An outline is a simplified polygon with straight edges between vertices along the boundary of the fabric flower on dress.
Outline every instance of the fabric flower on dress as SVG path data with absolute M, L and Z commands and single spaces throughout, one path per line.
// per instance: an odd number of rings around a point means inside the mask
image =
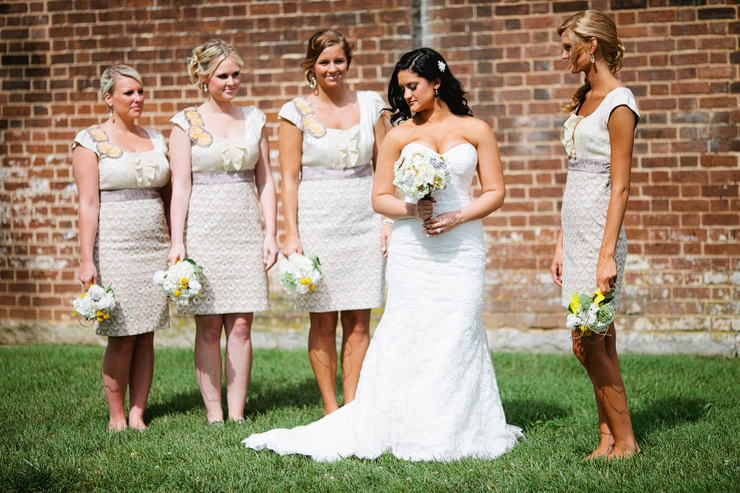
M 144 159 L 142 160 L 141 156 L 136 156 L 132 158 L 132 163 L 134 170 L 137 187 L 144 188 L 151 186 L 156 176 L 157 164 L 150 160 Z
M 360 165 L 360 148 L 360 135 L 359 126 L 356 126 L 346 131 L 337 132 L 333 135 L 332 142 L 328 144 L 329 154 L 329 168 L 352 168 Z
M 222 147 L 220 151 L 223 162 L 224 170 L 229 171 L 235 170 L 238 171 L 243 168 L 245 160 L 246 145 L 243 143 L 236 144 L 232 143 L 225 143 Z
M 314 108 L 306 98 L 297 98 L 293 101 L 296 111 L 301 115 L 301 124 L 304 130 L 308 131 L 309 134 L 316 138 L 321 138 L 325 136 L 327 132 L 325 125 L 316 117 Z
M 564 124 L 564 136 L 562 142 L 569 157 L 576 157 L 575 140 L 575 130 L 578 125 L 584 118 L 583 116 L 579 116 L 574 113 L 568 118 Z

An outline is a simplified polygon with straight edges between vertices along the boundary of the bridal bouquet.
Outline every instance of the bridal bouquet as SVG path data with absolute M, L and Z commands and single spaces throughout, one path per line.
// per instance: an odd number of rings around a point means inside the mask
M 571 330 L 579 329 L 582 336 L 589 336 L 594 332 L 602 334 L 606 333 L 609 326 L 614 319 L 615 311 L 613 307 L 610 303 L 614 296 L 613 290 L 606 294 L 602 294 L 598 289 L 595 294 L 591 296 L 583 294 L 574 293 L 571 298 L 571 302 L 566 317 L 566 327 Z
M 110 318 L 110 314 L 115 305 L 115 295 L 110 285 L 105 289 L 95 283 L 88 288 L 88 290 L 73 301 L 73 315 L 79 315 L 87 320 L 101 322 Z
M 181 306 L 188 306 L 192 298 L 200 295 L 201 285 L 199 281 L 202 267 L 198 265 L 191 259 L 183 259 L 182 261 L 178 260 L 175 264 L 170 266 L 166 271 L 156 271 L 153 277 L 153 283 L 162 287 L 165 294 L 170 300 Z
M 280 281 L 288 294 L 303 294 L 314 291 L 319 284 L 322 278 L 321 265 L 318 256 L 312 256 L 308 257 L 297 253 L 293 253 L 287 259 L 283 257 L 279 265 Z
M 394 178 L 393 183 L 405 196 L 421 199 L 429 196 L 435 192 L 445 189 L 450 181 L 450 173 L 449 168 L 443 156 L 430 151 L 418 151 L 409 155 L 403 156 L 394 163 Z

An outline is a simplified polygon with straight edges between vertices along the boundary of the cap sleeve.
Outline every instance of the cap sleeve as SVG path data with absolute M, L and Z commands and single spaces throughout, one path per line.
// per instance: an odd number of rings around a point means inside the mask
M 608 105 L 606 107 L 607 111 L 605 111 L 601 118 L 603 127 L 607 125 L 613 111 L 620 106 L 627 106 L 636 116 L 635 128 L 640 119 L 640 115 L 634 95 L 628 88 L 621 87 L 614 90 Z
M 377 122 L 381 115 L 382 110 L 386 107 L 384 100 L 377 93 L 370 91 L 366 91 L 365 94 L 366 95 L 368 108 L 372 117 L 371 120 L 373 125 Z
M 266 122 L 266 117 L 265 113 L 255 106 L 243 107 L 244 121 L 248 131 L 258 140 L 261 136 L 262 130 Z
M 185 109 L 172 117 L 169 121 L 174 124 L 181 128 L 181 129 L 187 133 L 189 130 L 190 125 L 185 116 Z
M 96 147 L 97 147 L 92 137 L 90 130 L 94 126 L 87 129 L 78 132 L 75 137 L 72 146 L 74 150 L 78 145 L 82 147 L 95 153 L 100 157 Z
M 278 117 L 290 122 L 301 130 L 303 130 L 301 120 L 301 116 L 296 106 L 296 99 L 291 101 L 284 104 L 278 114 Z

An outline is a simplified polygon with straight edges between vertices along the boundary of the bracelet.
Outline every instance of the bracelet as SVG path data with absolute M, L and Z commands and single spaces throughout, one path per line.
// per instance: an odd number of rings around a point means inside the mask
M 394 223 L 394 221 L 390 219 L 385 218 L 382 220 L 382 224 L 387 225 L 393 225 Z

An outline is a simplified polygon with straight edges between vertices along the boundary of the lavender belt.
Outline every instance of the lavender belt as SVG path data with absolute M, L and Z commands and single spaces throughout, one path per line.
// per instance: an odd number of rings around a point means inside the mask
M 336 168 L 314 167 L 303 167 L 301 179 L 305 181 L 320 180 L 336 180 L 358 178 L 370 176 L 372 175 L 372 168 L 370 164 L 367 164 L 351 168 Z
M 225 184 L 244 182 L 254 182 L 255 175 L 253 169 L 248 170 L 215 172 L 196 172 L 192 173 L 192 185 L 198 185 Z
M 116 202 L 140 200 L 156 199 L 160 197 L 160 192 L 159 188 L 133 188 L 129 189 L 109 190 L 100 190 L 100 202 Z
M 570 157 L 568 163 L 568 169 L 571 170 L 584 172 L 598 174 L 610 174 L 610 163 L 609 161 L 594 159 Z

